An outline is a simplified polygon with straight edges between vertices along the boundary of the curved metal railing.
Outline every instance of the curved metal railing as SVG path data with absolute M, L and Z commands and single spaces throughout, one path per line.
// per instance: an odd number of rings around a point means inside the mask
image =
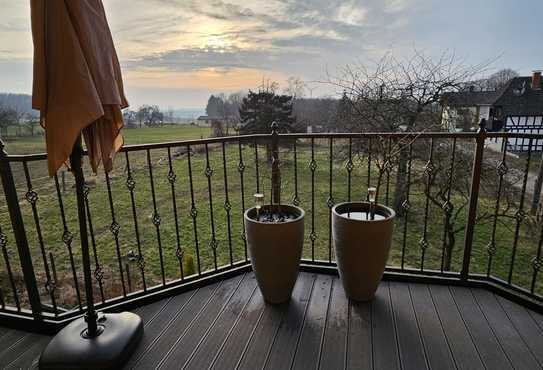
M 339 202 L 365 199 L 367 187 L 380 181 L 379 201 L 398 209 L 393 245 L 386 274 L 389 278 L 484 285 L 541 310 L 543 300 L 543 281 L 541 277 L 543 232 L 539 203 L 541 158 L 535 154 L 543 149 L 543 135 L 524 133 L 488 133 L 483 129 L 476 133 L 424 132 L 418 133 L 346 133 L 262 134 L 124 146 L 118 155 L 113 172 L 94 175 L 86 168 L 85 205 L 89 231 L 95 300 L 99 309 L 118 309 L 139 305 L 179 291 L 250 269 L 243 222 L 243 211 L 252 204 L 252 193 L 266 193 L 268 197 L 294 203 L 306 209 L 306 234 L 302 265 L 303 269 L 335 273 L 335 260 L 331 230 L 331 207 Z M 51 179 L 46 174 L 46 154 L 9 155 L 1 148 L 0 169 L 6 203 L 0 206 L 0 317 L 53 329 L 83 313 L 85 305 L 74 190 L 72 175 L 61 172 Z M 520 147 L 523 153 L 511 153 Z

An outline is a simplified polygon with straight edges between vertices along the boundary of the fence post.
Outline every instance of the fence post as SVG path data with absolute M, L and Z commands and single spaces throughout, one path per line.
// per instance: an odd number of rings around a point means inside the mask
M 464 244 L 464 250 L 462 270 L 460 275 L 462 280 L 467 280 L 469 275 L 469 271 L 473 240 L 476 219 L 479 190 L 481 175 L 481 170 L 483 158 L 484 147 L 486 136 L 486 121 L 484 118 L 480 120 L 478 134 L 476 141 L 476 147 L 472 170 L 472 175 L 469 200 L 468 216 L 466 222 Z
M 281 178 L 279 164 L 279 150 L 278 148 L 279 142 L 278 125 L 275 121 L 271 125 L 272 132 L 271 130 L 272 168 L 272 195 L 271 204 L 281 204 L 280 192 Z
M 13 231 L 25 284 L 34 318 L 38 320 L 42 320 L 42 308 L 32 260 L 22 216 L 19 205 L 17 193 L 10 164 L 5 150 L 5 146 L 2 140 L 0 140 L 0 175 L 2 183 Z

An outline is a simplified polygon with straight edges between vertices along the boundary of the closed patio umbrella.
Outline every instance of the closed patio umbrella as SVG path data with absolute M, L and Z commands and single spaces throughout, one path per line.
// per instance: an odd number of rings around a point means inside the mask
M 41 123 L 45 129 L 49 172 L 51 177 L 66 162 L 82 132 L 88 149 L 92 168 L 95 173 L 101 161 L 107 171 L 111 170 L 113 158 L 122 145 L 123 141 L 120 131 L 123 126 L 121 109 L 128 106 L 123 90 L 121 72 L 102 2 L 98 0 L 83 0 L 73 1 L 57 0 L 51 1 L 31 0 L 32 30 L 34 42 L 34 63 L 33 108 L 41 112 Z
M 40 357 L 40 369 L 62 368 L 66 369 L 89 368 L 112 369 L 119 368 L 135 348 L 142 335 L 143 327 L 141 319 L 133 313 L 105 314 L 99 318 L 94 308 L 85 205 L 83 192 L 84 180 L 81 163 L 82 157 L 81 136 L 85 138 L 90 164 L 95 173 L 101 162 L 107 172 L 111 170 L 115 154 L 121 147 L 123 142 L 120 132 L 123 126 L 121 109 L 128 106 L 123 90 L 121 71 L 101 0 L 31 0 L 32 31 L 34 43 L 34 63 L 33 108 L 40 111 L 41 123 L 45 130 L 49 175 L 53 176 L 63 164 L 69 164 L 76 180 L 76 190 L 87 308 L 86 318 L 79 318 L 68 325 L 53 338 Z

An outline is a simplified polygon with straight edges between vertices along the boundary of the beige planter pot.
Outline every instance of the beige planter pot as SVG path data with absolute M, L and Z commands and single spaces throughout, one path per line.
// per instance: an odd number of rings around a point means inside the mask
M 294 215 L 294 219 L 280 223 L 260 222 L 255 220 L 256 210 L 253 206 L 245 212 L 244 217 L 248 248 L 253 269 L 260 289 L 265 300 L 270 303 L 280 303 L 289 300 L 298 275 L 300 261 L 302 252 L 304 237 L 304 211 L 298 207 L 282 204 L 281 209 L 283 213 Z M 263 213 L 270 207 L 264 206 Z
M 369 301 L 373 298 L 384 272 L 391 245 L 395 213 L 393 209 L 377 204 L 376 214 L 384 217 L 383 219 L 363 220 L 356 216 L 369 211 L 369 203 L 359 203 L 353 202 L 337 204 L 332 210 L 332 231 L 339 273 L 345 291 L 348 297 L 357 301 Z M 351 212 L 351 218 L 346 217 L 347 212 Z

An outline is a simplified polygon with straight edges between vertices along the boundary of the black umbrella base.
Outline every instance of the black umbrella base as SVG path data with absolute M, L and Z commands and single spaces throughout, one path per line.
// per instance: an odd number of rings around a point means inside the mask
M 117 314 L 110 314 L 100 315 L 98 322 L 99 330 L 103 330 L 99 336 L 92 338 L 85 338 L 87 324 L 83 318 L 77 319 L 61 330 L 51 341 L 42 353 L 39 363 L 39 369 L 118 369 L 128 360 L 142 338 L 143 332 L 143 321 L 138 315 L 127 312 Z

